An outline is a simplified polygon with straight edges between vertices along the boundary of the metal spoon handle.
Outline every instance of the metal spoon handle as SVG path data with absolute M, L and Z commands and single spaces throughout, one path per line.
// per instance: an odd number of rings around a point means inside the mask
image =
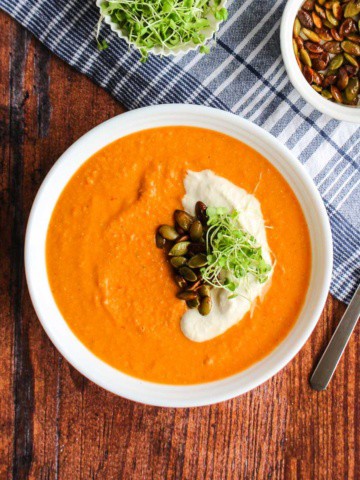
M 310 384 L 314 390 L 325 390 L 331 379 L 340 359 L 347 344 L 358 320 L 360 315 L 360 284 L 337 327 L 314 372 L 310 380 Z

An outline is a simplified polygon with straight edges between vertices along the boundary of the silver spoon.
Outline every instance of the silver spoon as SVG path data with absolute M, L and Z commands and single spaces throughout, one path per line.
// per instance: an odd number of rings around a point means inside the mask
M 334 333 L 315 370 L 310 379 L 310 384 L 313 389 L 318 390 L 325 390 L 329 383 L 355 327 L 360 315 L 360 284 L 347 308 Z

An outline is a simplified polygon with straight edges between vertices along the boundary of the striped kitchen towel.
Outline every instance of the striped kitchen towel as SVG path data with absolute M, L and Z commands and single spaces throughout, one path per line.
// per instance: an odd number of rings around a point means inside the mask
M 331 291 L 339 299 L 348 302 L 360 278 L 360 128 L 354 124 L 338 122 L 316 111 L 299 96 L 289 83 L 280 54 L 279 27 L 285 0 L 233 0 L 228 3 L 229 19 L 220 28 L 216 44 L 208 56 L 194 52 L 172 59 L 151 56 L 146 64 L 139 63 L 139 54 L 130 50 L 105 24 L 101 30 L 110 47 L 101 53 L 97 50 L 93 32 L 99 16 L 94 0 L 0 0 L 0 6 L 27 28 L 53 52 L 106 89 L 126 107 L 130 109 L 151 104 L 168 103 L 196 103 L 231 111 L 254 122 L 267 130 L 289 148 L 305 166 L 317 185 L 324 201 L 330 218 L 334 242 L 334 267 Z

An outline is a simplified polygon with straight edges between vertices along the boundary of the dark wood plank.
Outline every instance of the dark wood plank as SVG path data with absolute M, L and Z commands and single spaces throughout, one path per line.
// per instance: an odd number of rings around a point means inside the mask
M 308 383 L 309 376 L 346 307 L 330 296 L 323 314 L 312 336 L 303 349 L 285 369 L 268 382 L 242 397 L 215 406 L 193 409 L 164 409 L 140 405 L 112 395 L 86 380 L 63 359 L 49 341 L 33 311 L 24 280 L 22 255 L 24 231 L 30 207 L 41 181 L 61 153 L 87 130 L 124 110 L 109 95 L 51 54 L 5 14 L 0 13 L 0 30 L 3 34 L 0 46 L 0 93 L 1 176 L 0 199 L 0 297 L 1 301 L 0 324 L 0 478 L 66 479 L 286 479 L 354 480 L 360 478 L 360 465 L 355 453 L 360 451 L 359 406 L 359 328 L 354 334 L 329 389 L 320 393 L 311 390 Z
M 12 370 L 13 350 L 13 326 L 11 284 L 11 244 L 12 230 L 10 192 L 11 175 L 10 168 L 10 80 L 9 76 L 11 35 L 10 20 L 4 15 L 0 15 L 0 29 L 3 40 L 0 44 L 0 148 L 1 154 L 0 175 L 0 346 L 0 471 L 0 478 L 9 479 L 11 475 L 13 452 L 13 427 L 14 423 Z

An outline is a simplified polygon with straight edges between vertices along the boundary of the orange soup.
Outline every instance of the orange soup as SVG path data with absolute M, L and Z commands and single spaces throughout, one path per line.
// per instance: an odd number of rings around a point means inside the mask
M 302 210 L 292 190 L 282 176 L 265 158 L 248 146 L 228 136 L 208 130 L 189 127 L 166 127 L 142 131 L 117 140 L 92 156 L 73 176 L 62 193 L 53 212 L 47 236 L 47 271 L 53 295 L 64 318 L 77 337 L 97 356 L 114 367 L 130 375 L 150 381 L 172 384 L 191 384 L 217 380 L 244 370 L 271 352 L 287 335 L 296 321 L 306 296 L 311 268 L 311 248 L 308 230 Z M 251 193 L 256 191 L 268 229 L 267 236 L 276 264 L 270 287 L 263 301 L 237 324 L 218 337 L 202 343 L 194 342 L 185 337 L 180 328 L 180 320 L 186 308 L 186 304 L 176 298 L 177 288 L 163 251 L 155 247 L 154 236 L 158 224 L 171 223 L 174 210 L 181 208 L 184 191 L 184 178 L 188 170 L 200 171 L 209 169 Z

